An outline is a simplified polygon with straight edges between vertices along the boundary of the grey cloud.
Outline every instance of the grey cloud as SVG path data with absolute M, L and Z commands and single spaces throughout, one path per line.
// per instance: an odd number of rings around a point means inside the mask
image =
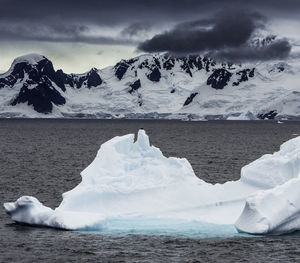
M 138 36 L 145 33 L 145 32 L 151 28 L 150 24 L 149 23 L 135 22 L 126 27 L 122 30 L 121 35 L 126 36 L 132 37 L 137 36 Z
M 98 35 L 85 34 L 90 32 L 89 26 L 81 25 L 59 25 L 55 24 L 47 25 L 38 25 L 31 23 L 26 25 L 13 24 L 4 26 L 0 26 L 0 40 L 28 41 L 47 42 L 67 42 L 92 44 L 117 45 L 133 45 L 137 44 L 136 42 L 127 38 L 115 37 L 110 37 Z
M 10 20 L 29 21 L 39 21 L 39 23 L 46 23 L 51 20 L 58 21 L 62 24 L 77 21 L 83 23 L 101 25 L 118 25 L 126 23 L 132 23 L 136 21 L 148 21 L 152 24 L 158 24 L 167 21 L 176 21 L 178 22 L 212 13 L 220 9 L 229 10 L 234 7 L 249 9 L 254 9 L 268 15 L 285 16 L 299 16 L 300 4 L 300 0 L 251 0 L 186 0 L 142 0 L 112 0 L 108 1 L 90 0 L 42 0 L 0 0 L 1 9 L 0 10 L 0 18 L 4 21 Z
M 50 31 L 51 31 L 54 33 L 66 34 L 71 35 L 77 35 L 81 34 L 85 32 L 89 32 L 90 31 L 88 26 L 84 25 L 80 25 L 72 24 L 68 25 L 64 24 L 50 24 L 45 27 Z

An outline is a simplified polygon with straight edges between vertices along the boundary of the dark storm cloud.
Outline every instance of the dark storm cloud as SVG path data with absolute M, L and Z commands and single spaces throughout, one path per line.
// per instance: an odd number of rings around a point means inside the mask
M 203 19 L 186 22 L 179 24 L 172 30 L 154 36 L 154 37 L 139 44 L 138 49 L 147 52 L 167 52 L 181 55 L 206 52 L 215 57 L 222 60 L 240 61 L 251 60 L 264 60 L 280 58 L 284 58 L 288 56 L 291 50 L 291 46 L 287 40 L 283 39 L 275 40 L 268 45 L 260 46 L 254 46 L 249 43 L 258 29 L 263 29 L 266 22 L 266 18 L 257 12 L 248 12 L 234 9 L 236 10 L 224 11 L 215 15 L 210 18 Z
M 264 18 L 260 15 L 256 13 L 248 13 L 240 11 L 238 12 L 227 11 L 220 13 L 209 19 L 187 22 L 177 25 L 174 29 L 161 34 L 156 35 L 151 39 L 140 44 L 138 48 L 143 51 L 150 52 L 161 52 L 165 51 L 173 53 L 194 53 L 211 50 L 241 46 L 248 41 L 255 30 L 263 27 Z

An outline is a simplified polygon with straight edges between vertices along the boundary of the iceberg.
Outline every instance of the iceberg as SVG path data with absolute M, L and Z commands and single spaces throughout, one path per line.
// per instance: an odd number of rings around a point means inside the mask
M 277 191 L 275 186 L 284 184 L 293 178 L 298 178 L 300 149 L 300 136 L 282 145 L 281 150 L 273 155 L 266 155 L 248 165 L 243 167 L 240 180 L 227 182 L 223 184 L 210 184 L 198 178 L 195 174 L 189 162 L 185 158 L 165 157 L 159 149 L 151 145 L 148 137 L 144 130 L 139 130 L 136 140 L 134 134 L 115 137 L 103 144 L 101 146 L 93 162 L 81 172 L 82 182 L 73 189 L 63 194 L 63 200 L 57 208 L 53 209 L 45 206 L 34 197 L 24 196 L 13 202 L 4 204 L 4 209 L 15 222 L 72 230 L 101 230 L 116 226 L 116 222 L 122 226 L 122 231 L 129 230 L 133 224 L 142 228 L 147 224 L 147 231 L 154 232 L 161 221 L 163 225 L 175 225 L 177 231 L 179 226 L 215 224 L 221 226 L 228 225 L 227 230 L 254 233 L 255 226 L 247 228 L 247 224 L 253 224 L 258 217 L 252 210 L 248 212 L 247 208 L 253 199 L 248 199 L 257 194 L 268 193 L 269 189 Z M 257 211 L 270 201 L 259 203 Z M 299 203 L 295 197 L 294 202 Z M 274 230 L 270 228 L 265 232 Z

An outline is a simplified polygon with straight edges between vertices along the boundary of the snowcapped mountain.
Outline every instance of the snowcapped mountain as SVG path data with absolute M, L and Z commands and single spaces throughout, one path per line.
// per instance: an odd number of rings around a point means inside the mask
M 55 70 L 51 61 L 42 55 L 31 54 L 14 60 L 10 69 L 5 73 L 0 75 L 0 117 L 52 117 L 119 118 L 156 118 L 179 119 L 292 119 L 300 118 L 300 61 L 296 58 L 285 61 L 278 61 L 254 63 L 248 63 L 241 65 L 217 63 L 213 60 L 202 56 L 189 56 L 178 58 L 167 55 L 144 55 L 128 60 L 122 60 L 114 66 L 99 70 L 94 68 L 83 74 L 67 74 L 60 70 Z

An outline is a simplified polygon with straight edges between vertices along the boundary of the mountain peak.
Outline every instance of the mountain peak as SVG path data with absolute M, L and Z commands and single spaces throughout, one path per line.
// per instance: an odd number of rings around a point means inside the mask
M 24 63 L 34 65 L 41 61 L 42 60 L 47 59 L 46 57 L 35 53 L 30 53 L 32 54 L 28 54 L 23 56 L 18 57 L 13 61 L 13 65 L 20 63 Z

